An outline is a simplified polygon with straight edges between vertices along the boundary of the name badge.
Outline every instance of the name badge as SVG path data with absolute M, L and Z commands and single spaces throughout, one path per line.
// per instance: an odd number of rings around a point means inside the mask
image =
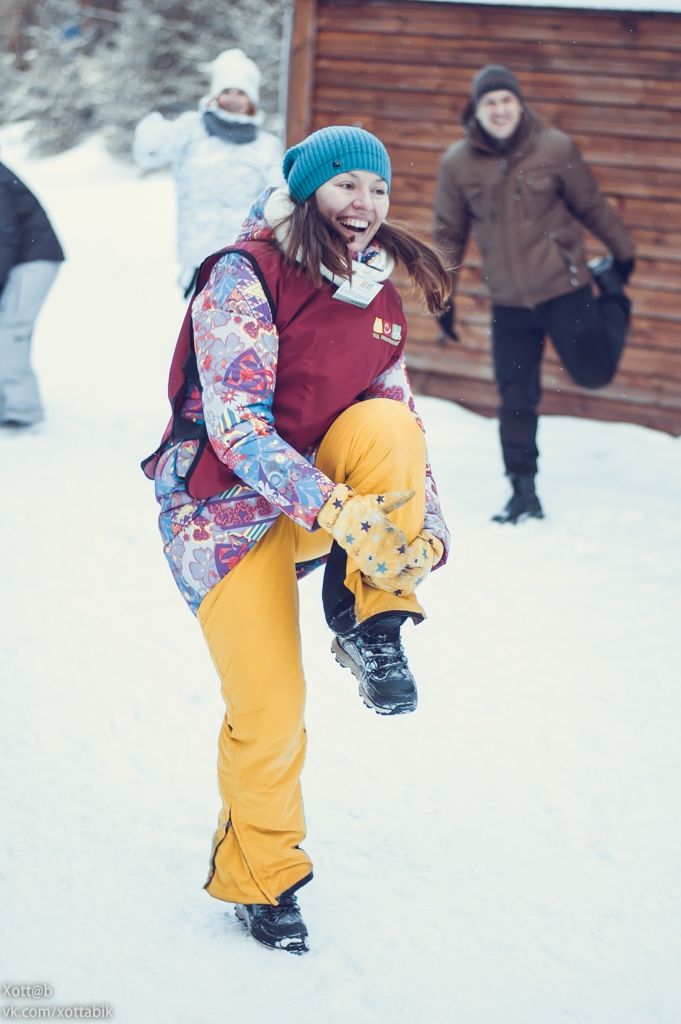
M 383 288 L 383 283 L 373 282 L 369 278 L 354 274 L 352 282 L 346 281 L 336 289 L 332 297 L 339 300 L 365 309 Z

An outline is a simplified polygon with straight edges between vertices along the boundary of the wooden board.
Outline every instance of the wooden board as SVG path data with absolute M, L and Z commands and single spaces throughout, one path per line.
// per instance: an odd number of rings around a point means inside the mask
M 359 124 L 383 138 L 391 153 L 394 173 L 390 215 L 430 237 L 437 166 L 444 150 L 461 136 L 460 119 L 474 72 L 485 63 L 505 63 L 519 75 L 527 100 L 543 119 L 571 134 L 607 196 L 637 243 L 637 269 L 629 290 L 635 306 L 631 334 L 618 377 L 608 388 L 587 393 L 569 381 L 549 345 L 545 358 L 543 411 L 633 421 L 681 435 L 681 103 L 681 14 L 516 7 L 386 0 L 296 0 L 293 44 L 296 55 L 288 114 L 289 144 L 299 140 L 308 131 L 333 123 Z M 489 354 L 489 304 L 480 277 L 480 255 L 472 241 L 459 274 L 457 310 L 463 342 L 460 346 L 438 347 L 435 321 L 408 299 L 409 332 L 408 359 L 416 385 L 493 416 L 497 402 Z M 601 242 L 585 235 L 590 256 L 604 252 Z

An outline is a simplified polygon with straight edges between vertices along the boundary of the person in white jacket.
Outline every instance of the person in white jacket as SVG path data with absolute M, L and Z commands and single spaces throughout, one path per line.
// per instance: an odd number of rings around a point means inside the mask
M 180 267 L 179 284 L 186 294 L 191 290 L 197 269 L 205 257 L 234 241 L 253 200 L 265 187 L 282 183 L 282 148 L 278 138 L 261 129 L 263 114 L 258 108 L 261 75 L 257 65 L 238 48 L 223 51 L 208 67 L 212 73 L 210 92 L 199 101 L 197 110 L 184 113 L 176 120 L 168 120 L 159 112 L 150 113 L 136 127 L 133 144 L 133 157 L 141 169 L 152 170 L 171 164 L 177 188 L 177 250 Z

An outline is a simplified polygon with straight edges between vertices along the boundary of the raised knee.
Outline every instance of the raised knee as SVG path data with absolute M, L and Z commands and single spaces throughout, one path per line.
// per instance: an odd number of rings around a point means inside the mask
M 373 398 L 359 404 L 363 409 L 367 421 L 377 433 L 393 435 L 397 432 L 401 433 L 414 431 L 423 434 L 414 416 L 406 404 L 397 400 L 382 398 Z
M 575 382 L 580 386 L 589 390 L 596 390 L 605 386 L 611 382 L 614 377 L 616 368 L 608 369 L 598 372 L 595 371 L 587 374 L 574 375 Z
M 319 450 L 318 465 L 327 474 L 351 483 L 363 480 L 379 467 L 383 467 L 389 480 L 393 475 L 402 476 L 400 469 L 423 464 L 425 457 L 425 439 L 423 431 L 408 407 L 403 403 L 391 399 L 377 398 L 358 402 L 346 409 L 338 418 L 325 436 Z M 375 484 L 385 489 L 387 484 Z

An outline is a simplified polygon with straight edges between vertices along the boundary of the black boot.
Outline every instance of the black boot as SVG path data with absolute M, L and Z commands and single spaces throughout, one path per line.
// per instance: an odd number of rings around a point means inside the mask
M 513 488 L 513 493 L 501 513 L 492 517 L 492 522 L 516 524 L 530 518 L 544 519 L 544 514 L 535 490 L 533 475 L 508 474 Z
M 235 911 L 237 918 L 246 926 L 252 937 L 265 946 L 282 949 L 297 955 L 301 955 L 309 950 L 307 929 L 302 919 L 301 913 L 295 893 L 288 890 L 280 896 L 278 905 L 262 904 L 236 904 Z
M 407 616 L 401 612 L 387 612 L 374 616 L 345 634 L 336 636 L 331 649 L 338 663 L 350 669 L 359 681 L 359 691 L 366 705 L 380 714 L 389 715 L 401 714 L 414 711 L 417 705 L 417 693 L 416 684 L 407 662 L 400 639 L 400 627 Z

